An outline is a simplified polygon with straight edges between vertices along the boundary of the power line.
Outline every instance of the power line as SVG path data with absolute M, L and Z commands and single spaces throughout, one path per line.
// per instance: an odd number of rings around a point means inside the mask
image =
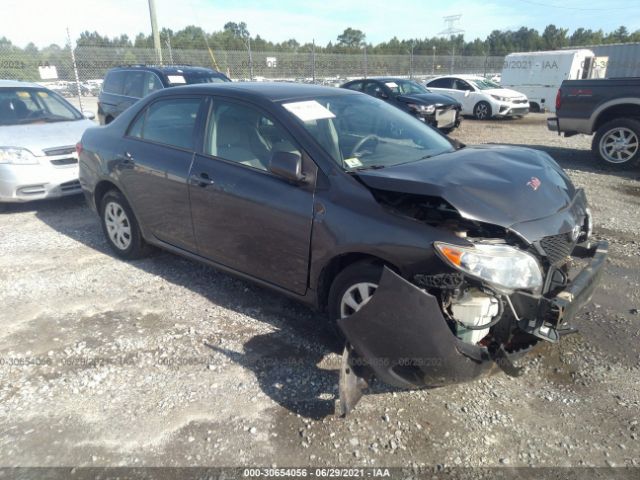
M 529 0 L 519 0 L 522 2 L 534 5 L 550 8 L 583 11 L 611 11 L 613 7 L 605 8 L 594 8 L 574 7 L 557 5 L 553 5 Z M 617 8 L 622 8 L 621 6 Z

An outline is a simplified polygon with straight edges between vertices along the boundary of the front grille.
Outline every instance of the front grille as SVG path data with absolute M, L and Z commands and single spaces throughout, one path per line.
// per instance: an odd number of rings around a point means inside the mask
M 513 103 L 518 104 L 524 104 L 528 103 L 528 100 L 524 99 L 519 99 L 521 100 L 516 99 L 518 100 L 514 100 Z
M 51 163 L 56 166 L 62 166 L 76 164 L 78 163 L 78 159 L 74 158 L 65 158 L 61 159 L 51 160 Z
M 73 181 L 67 182 L 60 184 L 60 188 L 62 192 L 68 192 L 73 191 L 80 190 L 80 183 L 77 179 Z
M 48 149 L 43 150 L 46 156 L 50 156 L 67 155 L 72 154 L 76 152 L 76 150 L 75 146 L 66 146 L 64 147 L 59 147 Z
M 564 262 L 571 253 L 575 246 L 575 242 L 572 238 L 570 233 L 561 234 L 545 237 L 540 240 L 540 245 L 544 252 L 550 263 L 554 265 Z

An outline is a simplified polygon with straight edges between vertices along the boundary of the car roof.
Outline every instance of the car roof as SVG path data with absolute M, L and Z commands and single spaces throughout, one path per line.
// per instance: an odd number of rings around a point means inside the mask
M 371 77 L 355 79 L 345 83 L 348 83 L 360 81 L 371 81 L 388 82 L 407 81 L 411 81 L 415 82 L 415 80 L 411 79 L 404 78 L 398 77 L 389 77 L 383 76 L 385 77 Z
M 161 74 L 192 73 L 211 73 L 220 74 L 222 73 L 209 68 L 187 65 L 123 65 L 110 69 L 114 71 L 121 70 L 135 70 L 137 69 Z
M 429 79 L 428 82 L 430 82 L 434 80 L 445 78 L 458 78 L 468 80 L 485 80 L 485 78 L 481 76 L 477 75 L 467 74 L 463 74 L 455 75 L 457 74 L 453 74 L 451 75 L 444 75 Z
M 286 100 L 306 99 L 312 97 L 343 95 L 358 95 L 359 93 L 349 90 L 333 87 L 286 82 L 227 82 L 223 83 L 208 83 L 187 85 L 159 91 L 157 95 L 173 95 L 182 93 L 218 94 L 242 98 L 251 97 L 275 102 Z
M 43 86 L 35 83 L 14 80 L 4 79 L 0 79 L 0 88 L 44 88 Z

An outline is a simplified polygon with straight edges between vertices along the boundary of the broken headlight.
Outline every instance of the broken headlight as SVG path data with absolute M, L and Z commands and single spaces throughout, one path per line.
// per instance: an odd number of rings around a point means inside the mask
M 507 245 L 475 244 L 474 246 L 464 247 L 439 242 L 435 242 L 434 245 L 437 251 L 444 260 L 455 268 L 498 287 L 510 290 L 515 289 L 526 289 L 537 290 L 541 288 L 543 283 L 541 270 L 537 261 L 532 255 Z

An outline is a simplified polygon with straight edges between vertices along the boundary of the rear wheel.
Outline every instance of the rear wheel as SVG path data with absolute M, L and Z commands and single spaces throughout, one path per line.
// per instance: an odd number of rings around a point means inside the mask
M 491 118 L 492 114 L 492 110 L 490 104 L 485 101 L 481 101 L 476 104 L 473 111 L 474 117 L 479 120 L 483 120 Z
M 620 118 L 606 123 L 598 129 L 592 143 L 592 152 L 603 164 L 618 168 L 632 168 L 640 163 L 640 121 L 628 118 Z
M 122 194 L 116 190 L 110 190 L 103 197 L 101 201 L 101 222 L 105 236 L 112 250 L 120 257 L 126 259 L 136 259 L 147 255 L 149 248 L 143 238 L 137 221 L 128 203 Z

